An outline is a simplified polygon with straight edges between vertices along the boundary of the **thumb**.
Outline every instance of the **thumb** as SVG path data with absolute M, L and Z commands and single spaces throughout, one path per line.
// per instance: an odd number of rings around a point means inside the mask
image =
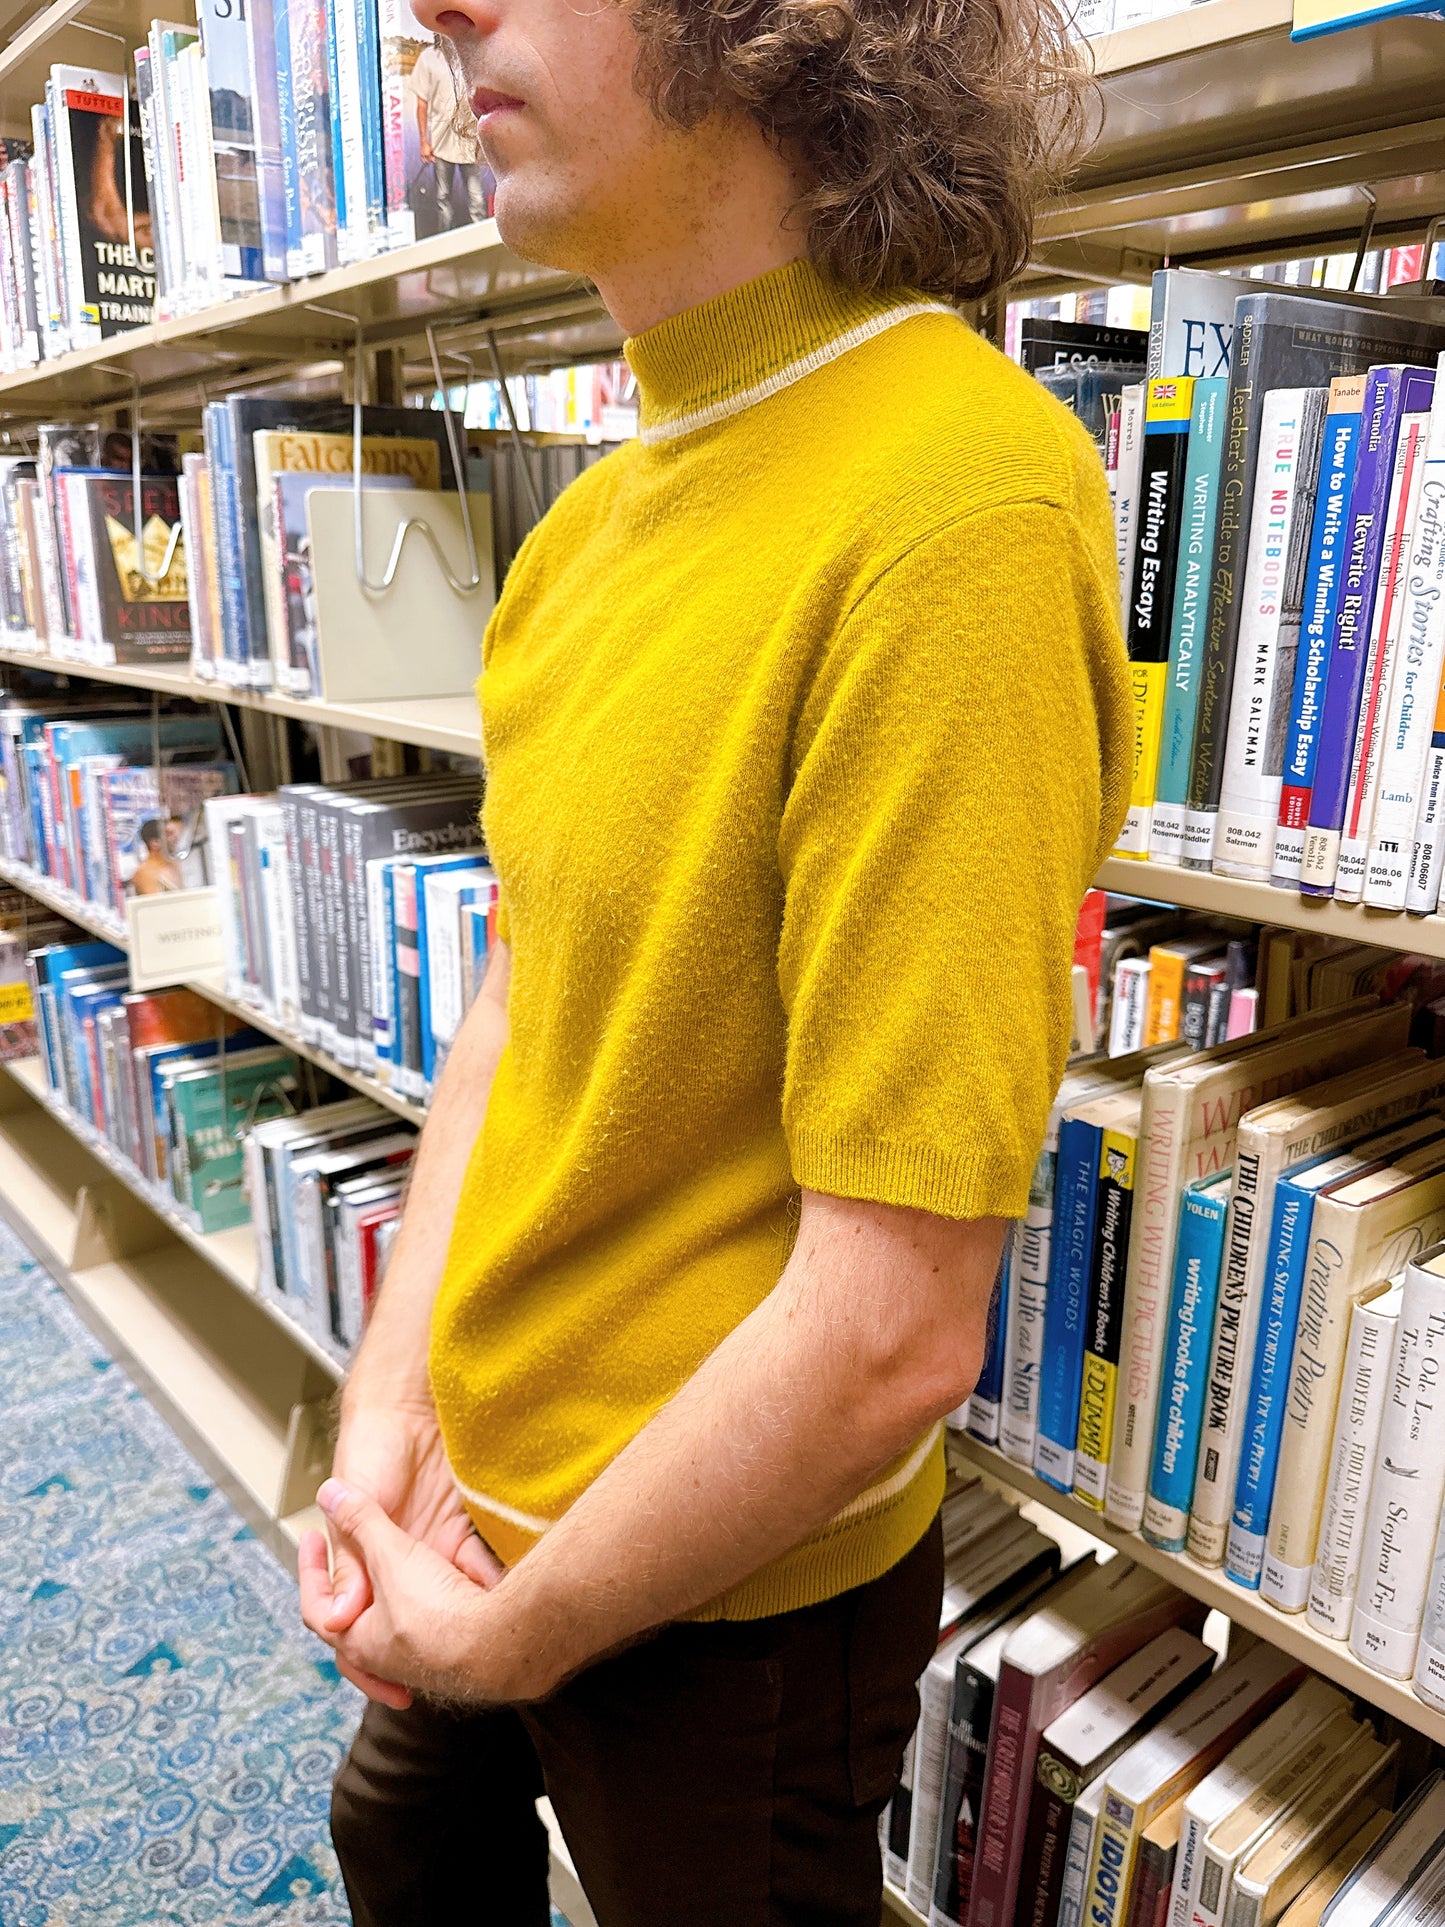
M 333 1527 L 359 1546 L 367 1569 L 375 1575 L 396 1554 L 409 1548 L 413 1542 L 391 1519 L 376 1500 L 368 1494 L 335 1478 L 324 1481 L 317 1494 L 317 1503 Z
M 472 1532 L 461 1544 L 454 1555 L 454 1564 L 464 1576 L 486 1589 L 493 1587 L 504 1575 L 505 1569 L 492 1551 L 476 1533 Z

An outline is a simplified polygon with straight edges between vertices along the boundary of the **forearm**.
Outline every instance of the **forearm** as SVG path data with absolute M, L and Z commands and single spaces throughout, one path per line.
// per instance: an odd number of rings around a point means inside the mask
M 854 1238 L 884 1215 L 926 1241 L 933 1233 L 923 1214 L 881 1213 L 878 1207 L 812 1198 L 793 1259 L 771 1296 L 726 1340 L 492 1594 L 493 1623 L 524 1677 L 554 1682 L 603 1652 L 715 1598 L 820 1528 L 970 1392 L 982 1362 L 987 1307 L 1003 1228 L 997 1220 L 951 1230 L 971 1233 L 962 1251 L 953 1243 L 947 1277 L 939 1264 L 922 1264 L 920 1289 L 905 1282 L 890 1296 L 889 1242 Z M 849 1275 L 861 1245 L 881 1275 L 875 1279 Z
M 343 1397 L 347 1404 L 381 1395 L 408 1401 L 429 1399 L 426 1364 L 432 1308 L 442 1275 L 466 1171 L 483 1123 L 496 1068 L 507 1039 L 506 996 L 509 962 L 505 947 L 499 946 L 482 988 L 457 1033 L 424 1126 L 410 1178 L 402 1220 L 366 1336 L 349 1375 Z

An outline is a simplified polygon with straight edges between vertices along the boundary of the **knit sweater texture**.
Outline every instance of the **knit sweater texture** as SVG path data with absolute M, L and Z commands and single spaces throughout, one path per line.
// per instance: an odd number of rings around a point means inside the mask
M 795 1239 L 800 1188 L 964 1218 L 1021 1216 L 1070 1034 L 1071 936 L 1081 896 L 1123 822 L 1131 774 L 1132 724 L 1108 492 L 1096 452 L 1075 418 L 954 316 L 916 296 L 845 291 L 804 261 L 774 271 L 627 343 L 641 395 L 641 436 L 569 487 L 518 554 L 485 639 L 481 695 L 487 787 L 484 823 L 512 954 L 509 1036 L 465 1182 L 432 1328 L 431 1379 L 453 1473 L 478 1529 L 507 1563 L 521 1557 L 775 1286 Z M 879 1576 L 923 1534 L 943 1489 L 941 1435 L 935 1430 L 808 1541 L 703 1609 L 701 1617 L 747 1618 L 807 1605 Z

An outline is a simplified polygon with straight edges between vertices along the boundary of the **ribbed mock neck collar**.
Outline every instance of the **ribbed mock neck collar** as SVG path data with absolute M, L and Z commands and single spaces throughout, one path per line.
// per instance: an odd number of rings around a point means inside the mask
M 712 425 L 764 399 L 874 335 L 917 313 L 951 313 L 944 305 L 907 291 L 870 292 L 842 286 L 805 258 L 776 269 L 663 322 L 626 342 L 623 350 L 639 384 L 641 436 L 644 442 L 664 442 Z

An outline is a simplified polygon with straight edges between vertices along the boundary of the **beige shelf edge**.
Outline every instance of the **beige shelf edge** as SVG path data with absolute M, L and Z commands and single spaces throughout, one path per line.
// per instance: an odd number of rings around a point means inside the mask
M 1291 30 L 1294 0 L 1210 0 L 1207 6 L 1190 6 L 1164 18 L 1102 35 L 1092 42 L 1096 74 L 1101 78 L 1265 33 Z
M 1296 892 L 1155 863 L 1110 857 L 1102 866 L 1094 882 L 1105 890 L 1262 923 L 1273 924 L 1436 957 L 1445 957 L 1445 916 L 1420 917 L 1303 897 Z
M 89 664 L 18 647 L 0 645 L 0 662 L 205 702 L 224 702 L 332 728 L 351 730 L 400 742 L 476 757 L 480 754 L 480 715 L 474 690 L 434 697 L 379 699 L 356 703 L 336 703 L 225 685 L 175 668 Z M 479 674 L 481 639 L 478 634 Z
M 1298 1659 L 1346 1690 L 1440 1743 L 1445 1743 L 1445 1715 L 1425 1705 L 1407 1684 L 1385 1678 L 1359 1663 L 1345 1644 L 1323 1638 L 1309 1626 L 1304 1616 L 1279 1613 L 1256 1594 L 1235 1586 L 1216 1569 L 1205 1568 L 1185 1556 L 1156 1549 L 1137 1534 L 1118 1531 L 1090 1508 L 1057 1491 L 995 1450 L 965 1434 L 949 1432 L 949 1449 L 954 1458 L 971 1464 L 1019 1498 L 1038 1503 L 1164 1577 L 1197 1600 Z
M 426 1109 L 403 1097 L 367 1073 L 352 1069 L 305 1041 L 257 1007 L 227 994 L 217 982 L 205 976 L 186 980 L 187 986 L 269 1035 L 392 1112 L 419 1126 L 426 1120 Z M 127 946 L 126 933 L 95 907 L 23 864 L 0 858 L 0 881 L 8 882 L 92 934 L 125 950 Z

